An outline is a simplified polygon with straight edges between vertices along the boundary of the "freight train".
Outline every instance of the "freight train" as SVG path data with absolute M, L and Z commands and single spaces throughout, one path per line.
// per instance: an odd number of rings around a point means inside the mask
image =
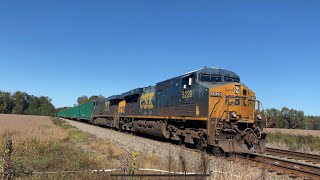
M 86 121 L 90 123 L 114 128 L 120 130 L 146 134 L 167 139 L 175 142 L 179 144 L 184 143 L 202 150 L 214 151 L 219 150 L 229 153 L 265 153 L 265 140 L 267 133 L 262 129 L 261 124 L 263 120 L 261 113 L 261 104 L 256 98 L 256 94 L 243 84 L 240 83 L 240 77 L 235 73 L 228 70 L 217 68 L 204 68 L 190 72 L 177 77 L 160 82 L 155 85 L 142 88 L 137 88 L 119 95 L 114 95 L 104 99 L 91 102 L 56 113 L 58 117 L 80 120 Z

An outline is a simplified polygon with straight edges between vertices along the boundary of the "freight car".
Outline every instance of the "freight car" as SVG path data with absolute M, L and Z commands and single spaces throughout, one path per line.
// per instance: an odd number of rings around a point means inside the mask
M 265 153 L 265 140 L 267 133 L 263 131 L 261 127 L 262 117 L 260 109 L 261 103 L 256 100 L 256 94 L 244 85 L 240 83 L 240 78 L 235 72 L 217 68 L 205 68 L 186 73 L 180 76 L 157 83 L 156 85 L 142 88 L 137 88 L 119 95 L 111 96 L 103 100 L 93 102 L 70 109 L 58 113 L 58 116 L 74 119 L 82 119 L 91 123 L 110 127 L 122 130 L 146 134 L 172 140 L 178 143 L 185 143 L 196 147 L 202 150 L 206 149 L 212 151 L 221 149 L 225 152 L 234 153 Z M 83 114 L 81 108 L 84 105 L 89 111 Z
M 91 121 L 93 117 L 93 111 L 95 102 L 91 101 L 93 102 L 90 102 L 76 106 L 75 107 L 60 111 L 55 115 L 57 116 L 80 121 L 81 120 L 87 121 Z

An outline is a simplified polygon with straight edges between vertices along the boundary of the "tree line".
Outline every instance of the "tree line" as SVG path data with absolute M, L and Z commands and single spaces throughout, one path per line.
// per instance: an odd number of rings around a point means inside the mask
M 297 129 L 305 129 L 316 130 L 320 130 L 320 116 L 306 116 L 304 115 L 304 111 L 292 109 L 286 108 L 288 107 L 284 107 L 280 110 L 273 108 L 264 110 L 265 117 L 267 121 L 267 126 L 270 128 L 278 128 Z
M 46 96 L 42 96 L 38 97 L 37 96 L 29 95 L 28 93 L 19 91 L 12 93 L 8 92 L 0 91 L 0 113 L 10 114 L 14 114 L 35 115 L 41 115 L 50 116 L 54 115 L 55 108 L 52 104 L 50 98 Z
M 92 101 L 104 100 L 105 98 L 104 96 L 100 95 L 94 95 L 89 97 L 84 95 L 82 96 L 81 96 L 77 98 L 77 105 L 79 105 Z

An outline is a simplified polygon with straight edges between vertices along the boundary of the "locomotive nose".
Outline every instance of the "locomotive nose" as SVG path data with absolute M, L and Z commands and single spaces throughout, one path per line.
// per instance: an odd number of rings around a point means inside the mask
M 254 102 L 256 101 L 251 98 L 255 98 L 255 94 L 249 89 L 245 85 L 238 83 L 231 83 L 222 87 L 214 88 L 210 89 L 210 117 L 222 117 L 226 119 L 226 121 L 233 121 L 249 123 L 254 123 L 254 109 L 255 107 Z
M 252 104 L 248 101 L 250 96 L 250 90 L 245 86 L 240 84 L 240 83 L 237 83 L 229 85 L 229 90 L 227 95 L 226 96 L 226 101 L 228 114 L 228 118 L 232 121 L 240 121 L 249 122 L 251 118 L 250 115 L 254 112 L 251 112 L 252 108 Z

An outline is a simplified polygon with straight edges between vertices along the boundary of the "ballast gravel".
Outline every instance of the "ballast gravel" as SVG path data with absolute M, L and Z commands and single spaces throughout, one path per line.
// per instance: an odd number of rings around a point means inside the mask
M 169 157 L 169 152 L 174 160 L 178 160 L 180 156 L 188 156 L 187 159 L 188 163 L 192 164 L 196 164 L 202 155 L 198 152 L 197 152 L 171 144 L 168 142 L 163 142 L 148 138 L 122 132 L 111 129 L 95 126 L 80 122 L 76 121 L 69 120 L 63 119 L 73 126 L 74 126 L 83 131 L 94 135 L 99 138 L 107 139 L 116 144 L 124 148 L 128 152 L 138 152 L 143 155 L 144 154 L 155 154 L 161 157 L 161 158 L 165 158 Z

